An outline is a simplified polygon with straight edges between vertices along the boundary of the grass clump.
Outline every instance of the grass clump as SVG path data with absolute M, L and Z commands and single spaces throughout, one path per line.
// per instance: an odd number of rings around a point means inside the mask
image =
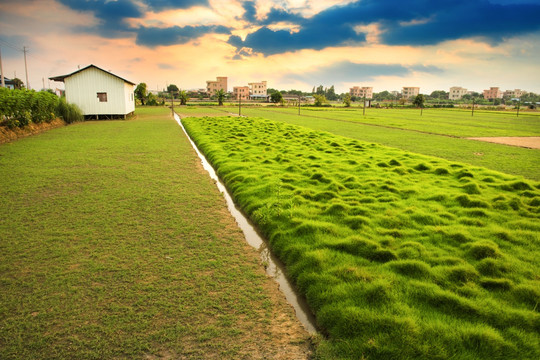
M 501 256 L 501 253 L 498 247 L 498 245 L 490 241 L 479 241 L 471 244 L 469 248 L 469 253 L 474 259 L 481 260 L 487 258 L 497 258 Z
M 223 118 L 185 119 L 186 129 L 226 180 L 233 173 L 255 176 L 258 181 L 247 183 L 239 182 L 233 190 L 233 197 L 270 240 L 273 250 L 287 265 L 289 273 L 310 303 L 325 336 L 318 344 L 317 355 L 321 358 L 353 359 L 363 354 L 372 358 L 449 359 L 454 358 L 491 359 L 496 348 L 502 355 L 498 358 L 520 358 L 520 348 L 526 347 L 528 353 L 540 356 L 540 344 L 528 341 L 538 335 L 533 324 L 537 316 L 530 288 L 540 285 L 539 273 L 540 241 L 536 224 L 540 216 L 530 201 L 540 196 L 540 190 L 533 181 L 385 147 L 371 142 L 367 143 L 260 118 Z M 263 220 L 253 218 L 252 212 L 267 202 L 273 209 Z M 248 134 L 249 145 L 228 136 L 233 129 Z M 277 154 L 289 154 L 290 163 L 284 164 L 275 161 Z M 281 183 L 284 178 L 291 189 L 267 185 Z M 511 192 L 502 187 L 523 181 L 532 186 L 511 185 Z M 261 140 L 273 146 L 256 146 Z M 511 328 L 519 328 L 521 333 L 512 332 Z M 286 169 L 292 166 L 296 171 L 291 173 Z M 476 180 L 488 178 L 491 182 Z

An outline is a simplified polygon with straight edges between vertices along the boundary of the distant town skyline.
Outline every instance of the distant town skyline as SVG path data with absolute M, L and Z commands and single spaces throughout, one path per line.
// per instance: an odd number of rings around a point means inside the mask
M 448 91 L 452 87 L 462 87 L 479 93 L 492 87 L 499 87 L 502 91 L 518 89 L 540 93 L 540 0 L 463 0 L 432 2 L 424 0 L 278 0 L 231 1 L 219 0 L 4 0 L 0 3 L 0 46 L 4 75 L 9 78 L 17 77 L 26 83 L 23 47 L 28 49 L 27 59 L 30 88 L 38 90 L 49 85 L 48 77 L 70 73 L 91 63 L 136 83 L 145 82 L 149 89 L 161 90 L 171 83 L 182 89 L 206 88 L 206 80 L 227 76 L 229 89 L 266 79 L 269 89 L 310 91 L 314 86 L 335 87 L 336 93 L 347 93 L 351 87 L 373 87 L 373 92 L 400 91 L 404 87 L 419 87 L 421 93 L 428 94 L 436 90 Z M 51 82 L 52 89 L 63 85 Z

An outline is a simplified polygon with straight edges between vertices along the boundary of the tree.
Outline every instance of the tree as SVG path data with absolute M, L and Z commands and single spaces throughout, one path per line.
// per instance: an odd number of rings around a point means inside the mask
M 281 102 L 283 100 L 283 96 L 282 96 L 281 92 L 277 91 L 277 92 L 272 93 L 270 97 L 271 101 L 271 102 L 276 104 Z
M 348 93 L 346 93 L 343 98 L 343 102 L 345 107 L 350 107 L 351 105 L 351 95 Z
M 176 85 L 172 84 L 167 86 L 167 91 L 172 94 L 174 100 L 174 94 L 177 94 L 179 92 L 179 88 Z
M 420 94 L 416 96 L 413 102 L 413 104 L 417 107 L 423 107 L 425 102 L 425 98 L 423 94 Z
M 321 106 L 326 103 L 327 103 L 327 100 L 325 96 L 323 95 L 321 95 L 315 94 L 314 97 L 315 100 L 314 103 L 315 106 Z
M 267 94 L 270 95 L 271 95 L 276 92 L 278 92 L 278 90 L 273 88 L 268 88 L 267 90 Z
M 186 105 L 189 98 L 188 94 L 185 90 L 181 90 L 179 93 L 180 105 Z
M 328 100 L 333 101 L 337 99 L 337 95 L 335 93 L 335 89 L 333 84 L 326 92 L 326 96 Z
M 221 106 L 223 106 L 223 102 L 225 98 L 225 91 L 223 89 L 219 89 L 215 94 L 218 101 L 218 105 Z
M 149 93 L 147 97 L 147 105 L 150 106 L 157 106 L 158 104 L 157 100 L 155 95 L 151 93 Z
M 13 84 L 15 89 L 19 89 L 19 90 L 24 88 L 25 86 L 21 79 L 15 77 L 15 78 L 12 79 Z
M 318 95 L 325 95 L 325 91 L 322 85 L 321 85 L 316 88 L 316 92 L 314 92 Z
M 431 93 L 430 97 L 434 99 L 448 99 L 449 95 L 449 93 L 443 90 L 436 90 Z
M 146 83 L 142 83 L 138 84 L 135 90 L 135 96 L 140 102 L 141 100 L 141 105 L 145 105 L 145 101 L 147 97 L 147 87 Z

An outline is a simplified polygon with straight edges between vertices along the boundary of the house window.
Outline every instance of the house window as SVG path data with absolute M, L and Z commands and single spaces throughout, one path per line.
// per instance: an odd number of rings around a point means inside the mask
M 131 101 L 135 100 L 134 99 L 134 94 L 133 93 L 129 94 L 131 95 Z
M 99 98 L 99 102 L 107 102 L 107 93 L 105 92 L 98 92 L 97 95 L 98 100 Z

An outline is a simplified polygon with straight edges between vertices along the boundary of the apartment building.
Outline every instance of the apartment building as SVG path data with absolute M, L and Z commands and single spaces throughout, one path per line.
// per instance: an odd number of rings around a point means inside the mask
M 503 97 L 503 93 L 500 91 L 499 87 L 490 87 L 490 89 L 488 90 L 483 90 L 483 95 L 484 99 L 496 99 L 501 98 Z
M 526 91 L 518 89 L 514 89 L 516 90 L 506 90 L 504 93 L 504 97 L 513 98 L 521 98 L 522 95 L 526 93 Z
M 402 92 L 401 94 L 403 98 L 408 99 L 415 97 L 418 95 L 419 95 L 420 88 L 418 87 L 404 87 L 402 88 Z
M 365 87 L 353 86 L 355 87 L 350 88 L 350 93 L 351 97 L 354 96 L 358 98 L 362 98 L 371 99 L 373 98 L 373 87 Z
M 258 82 L 248 83 L 251 98 L 262 98 L 267 96 L 267 81 L 261 81 L 263 82 Z
M 234 99 L 239 100 L 248 100 L 250 96 L 250 90 L 249 86 L 236 86 L 234 87 L 233 88 L 233 95 Z
M 217 81 L 206 81 L 207 85 L 206 87 L 206 91 L 209 96 L 211 96 L 215 95 L 217 91 L 221 89 L 222 90 L 226 93 L 228 91 L 227 82 L 227 77 L 217 77 Z
M 449 100 L 460 100 L 463 96 L 468 94 L 468 90 L 466 88 L 454 86 L 455 87 L 451 87 L 449 93 Z

